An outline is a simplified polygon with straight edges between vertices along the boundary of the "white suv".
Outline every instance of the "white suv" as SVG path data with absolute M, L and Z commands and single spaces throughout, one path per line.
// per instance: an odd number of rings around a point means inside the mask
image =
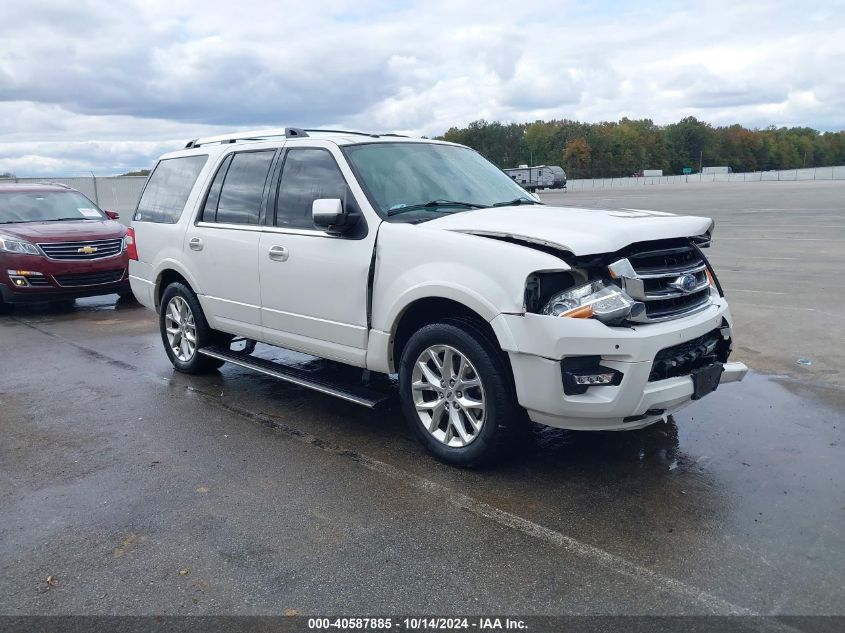
M 725 382 L 742 380 L 747 368 L 727 360 L 732 346 L 728 303 L 701 248 L 708 246 L 713 225 L 711 219 L 644 211 L 561 208 L 544 205 L 474 150 L 450 143 L 396 136 L 288 128 L 199 139 L 160 159 L 145 186 L 130 231 L 130 281 L 138 301 L 158 312 L 164 348 L 177 371 L 200 374 L 231 362 L 368 406 L 380 405 L 395 373 L 403 412 L 426 447 L 440 459 L 456 464 L 477 464 L 496 455 L 535 422 L 569 430 L 634 430 L 661 420 Z M 307 366 L 279 363 L 253 353 L 256 341 L 326 359 Z M 365 371 L 338 371 L 338 363 Z

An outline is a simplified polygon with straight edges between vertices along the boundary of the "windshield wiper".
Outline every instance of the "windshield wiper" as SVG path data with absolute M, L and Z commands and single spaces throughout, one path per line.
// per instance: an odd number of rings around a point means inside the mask
M 488 206 L 482 204 L 459 201 L 454 201 L 438 199 L 423 203 L 398 207 L 394 207 L 388 210 L 388 216 L 391 216 L 408 211 L 430 208 L 452 206 L 456 207 L 476 209 L 477 208 L 485 208 Z
M 505 201 L 494 203 L 491 207 L 517 206 L 525 204 L 537 205 L 541 205 L 545 204 L 532 199 L 521 197 L 509 201 Z

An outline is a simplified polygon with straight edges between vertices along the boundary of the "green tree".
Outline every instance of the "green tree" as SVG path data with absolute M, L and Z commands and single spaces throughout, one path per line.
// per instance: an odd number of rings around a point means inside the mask
M 611 177 L 627 176 L 642 169 L 661 169 L 667 174 L 680 173 L 685 166 L 698 170 L 701 159 L 705 165 L 728 165 L 736 172 L 836 165 L 845 165 L 845 131 L 820 133 L 808 127 L 751 129 L 738 125 L 715 127 L 692 117 L 661 127 L 648 119 L 622 119 L 616 122 L 585 123 L 566 119 L 525 123 L 509 123 L 476 121 L 463 128 L 452 127 L 441 138 L 473 147 L 503 169 L 522 163 L 563 165 L 571 177 Z
M 569 178 L 584 178 L 590 176 L 591 164 L 591 148 L 588 142 L 582 137 L 571 140 L 567 143 L 562 155 L 565 168 Z

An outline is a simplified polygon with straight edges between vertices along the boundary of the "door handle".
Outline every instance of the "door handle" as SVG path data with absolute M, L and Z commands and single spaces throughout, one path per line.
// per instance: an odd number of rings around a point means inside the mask
M 189 248 L 196 251 L 201 251 L 203 248 L 203 242 L 201 238 L 195 237 L 189 240 Z
M 276 245 L 269 248 L 268 255 L 271 260 L 283 262 L 288 260 L 289 254 L 287 247 L 281 246 Z

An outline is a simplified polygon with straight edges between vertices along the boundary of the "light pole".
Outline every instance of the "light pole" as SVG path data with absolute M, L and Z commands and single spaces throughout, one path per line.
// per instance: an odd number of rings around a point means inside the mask
M 92 180 L 94 192 L 95 204 L 99 205 L 99 200 L 96 177 L 93 171 L 90 171 L 90 172 L 92 176 Z
M 532 149 L 528 143 L 527 138 L 526 139 L 526 143 L 529 147 L 529 170 L 533 165 L 533 151 Z M 528 129 L 526 128 L 523 132 L 523 137 L 527 137 L 527 135 Z M 529 174 L 530 176 L 530 171 Z

